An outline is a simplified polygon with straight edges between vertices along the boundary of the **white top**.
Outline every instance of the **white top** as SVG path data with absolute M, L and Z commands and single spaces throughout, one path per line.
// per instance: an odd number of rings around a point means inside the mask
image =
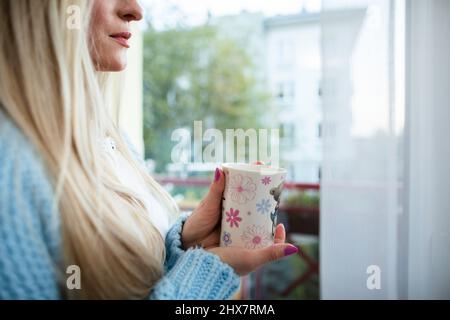
M 117 147 L 115 141 L 109 137 L 104 140 L 103 147 L 107 156 L 117 173 L 120 180 L 125 186 L 138 194 L 145 204 L 146 208 L 149 208 L 149 217 L 153 224 L 161 234 L 164 240 L 169 228 L 170 224 L 168 215 L 158 199 L 151 193 L 143 178 L 136 173 L 124 157 L 117 151 Z

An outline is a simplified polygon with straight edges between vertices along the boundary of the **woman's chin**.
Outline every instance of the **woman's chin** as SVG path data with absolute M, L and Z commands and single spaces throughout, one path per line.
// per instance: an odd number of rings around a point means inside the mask
M 102 61 L 102 62 L 98 64 L 97 71 L 104 72 L 119 72 L 123 71 L 126 67 L 127 66 L 127 62 L 126 53 L 125 55 L 121 55 L 109 60 L 110 61 Z

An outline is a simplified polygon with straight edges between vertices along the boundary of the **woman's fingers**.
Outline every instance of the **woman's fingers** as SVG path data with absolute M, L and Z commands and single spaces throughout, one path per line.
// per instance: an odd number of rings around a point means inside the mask
M 284 257 L 297 253 L 298 249 L 291 244 L 279 243 L 265 248 L 252 250 L 236 247 L 228 247 L 224 248 L 218 247 L 207 250 L 217 255 L 218 255 L 223 262 L 229 265 L 234 269 L 236 273 L 242 276 L 246 275 L 267 263 L 278 260 Z
M 257 268 L 267 263 L 275 261 L 287 256 L 294 254 L 298 252 L 298 248 L 291 244 L 279 243 L 262 249 L 254 250 L 252 254 L 254 262 Z
M 284 243 L 286 238 L 286 235 L 284 225 L 280 223 L 281 224 L 278 224 L 275 231 L 274 242 L 275 244 L 280 243 Z
M 202 247 L 208 249 L 206 248 L 216 247 L 219 245 L 220 241 L 220 235 L 221 231 L 220 228 L 215 228 L 210 234 L 200 241 L 200 244 Z
M 216 243 L 217 245 L 219 238 L 219 234 L 215 230 L 219 223 L 220 225 L 222 196 L 225 186 L 225 179 L 223 171 L 217 168 L 214 174 L 213 181 L 207 194 L 184 224 L 182 234 L 182 243 L 185 248 L 199 244 L 203 241 L 202 245 L 211 246 Z

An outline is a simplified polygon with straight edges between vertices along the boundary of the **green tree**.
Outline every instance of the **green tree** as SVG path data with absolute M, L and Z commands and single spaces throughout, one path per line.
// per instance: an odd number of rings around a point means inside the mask
M 156 172 L 163 172 L 166 164 L 170 162 L 171 150 L 175 143 L 171 141 L 171 135 L 174 129 L 185 127 L 192 129 L 194 120 L 203 120 L 205 127 L 213 127 L 222 130 L 229 128 L 260 128 L 260 116 L 262 110 L 267 110 L 270 101 L 268 93 L 261 90 L 253 71 L 256 66 L 244 48 L 231 39 L 220 36 L 215 28 L 209 25 L 192 28 L 177 28 L 158 32 L 150 27 L 144 34 L 144 136 L 146 157 L 156 160 Z

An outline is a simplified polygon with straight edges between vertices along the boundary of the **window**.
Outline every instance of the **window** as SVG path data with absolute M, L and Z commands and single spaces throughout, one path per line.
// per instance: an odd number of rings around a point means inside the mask
M 277 86 L 276 97 L 279 103 L 284 106 L 291 106 L 291 108 L 295 98 L 295 84 L 291 81 L 286 81 L 284 82 L 279 82 Z
M 226 129 L 257 129 L 279 129 L 280 137 L 269 137 L 268 145 L 275 145 L 281 166 L 288 170 L 286 178 L 290 189 L 286 194 L 289 198 L 282 206 L 299 215 L 303 207 L 308 207 L 315 217 L 310 222 L 316 226 L 310 230 L 318 230 L 318 185 L 309 183 L 316 183 L 316 169 L 321 160 L 316 148 L 307 146 L 317 143 L 313 121 L 319 118 L 317 105 L 317 81 L 319 70 L 319 14 L 303 10 L 298 1 L 287 0 L 253 1 L 188 1 L 142 0 L 147 9 L 147 25 L 143 31 L 143 111 L 145 155 L 156 179 L 162 183 L 175 198 L 183 211 L 190 211 L 196 207 L 208 190 L 215 165 L 196 160 L 193 155 L 197 150 L 204 151 L 211 141 L 193 142 L 196 136 L 204 137 L 208 129 L 216 129 L 225 136 Z M 319 299 L 317 275 L 312 273 L 310 281 L 295 289 L 290 297 L 309 299 Z M 171 157 L 174 145 L 187 146 L 187 150 L 176 151 L 187 163 L 176 163 Z M 185 141 L 171 141 L 173 131 L 183 129 Z M 295 279 L 280 280 L 281 275 L 277 273 L 275 281 L 284 286 Z M 311 245 L 313 259 L 318 259 L 316 239 Z M 316 59 L 302 59 L 301 66 L 296 60 L 297 56 L 316 57 Z M 301 268 L 296 268 L 288 277 L 300 276 Z M 193 122 L 202 122 L 199 130 Z M 302 38 L 307 40 L 297 47 Z M 309 191 L 314 192 L 314 197 L 310 196 Z M 311 236 L 317 239 L 317 232 Z M 267 298 L 273 294 L 267 291 Z
M 283 68 L 290 67 L 294 64 L 294 56 L 295 58 L 294 45 L 292 39 L 283 39 L 278 41 L 278 43 L 277 50 L 278 48 L 277 56 L 277 60 L 279 68 Z
M 291 123 L 283 123 L 280 127 L 280 133 L 282 140 L 283 145 L 286 147 L 293 147 L 295 144 L 295 125 Z

